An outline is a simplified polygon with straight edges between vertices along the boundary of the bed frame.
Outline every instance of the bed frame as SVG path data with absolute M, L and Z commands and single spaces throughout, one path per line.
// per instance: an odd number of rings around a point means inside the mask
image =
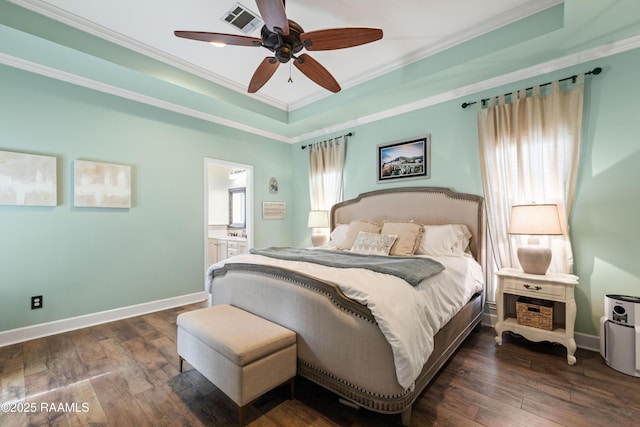
M 353 404 L 381 413 L 392 414 L 401 412 L 403 425 L 409 425 L 413 403 L 472 330 L 480 323 L 483 309 L 483 293 L 476 294 L 460 312 L 435 335 L 433 352 L 416 380 L 414 389 L 406 390 L 397 383 L 392 351 L 368 308 L 345 297 L 335 285 L 296 272 L 270 267 L 230 263 L 212 281 L 211 305 L 227 303 L 251 312 L 295 331 L 298 336 L 298 374 L 332 391 Z M 378 222 L 385 220 L 398 220 L 437 225 L 451 223 L 466 224 L 472 234 L 470 249 L 474 257 L 483 265 L 484 231 L 483 198 L 476 195 L 457 193 L 447 188 L 425 187 L 392 188 L 364 193 L 354 199 L 337 204 L 331 209 L 331 227 L 357 219 Z

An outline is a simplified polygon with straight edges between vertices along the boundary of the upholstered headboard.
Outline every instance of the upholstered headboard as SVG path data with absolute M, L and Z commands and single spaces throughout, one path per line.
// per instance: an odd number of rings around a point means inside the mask
M 332 230 L 339 224 L 348 224 L 354 220 L 362 220 L 374 222 L 381 222 L 385 220 L 392 220 L 411 221 L 425 225 L 458 224 L 465 224 L 472 234 L 470 249 L 475 259 L 482 265 L 484 257 L 484 218 L 483 197 L 476 195 L 455 192 L 448 188 L 432 187 L 403 187 L 401 188 L 390 188 L 364 193 L 353 199 L 336 204 L 332 207 L 330 217 Z

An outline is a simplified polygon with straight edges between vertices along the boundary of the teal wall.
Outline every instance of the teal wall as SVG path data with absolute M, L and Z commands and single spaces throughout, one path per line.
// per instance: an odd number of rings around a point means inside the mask
M 254 165 L 254 195 L 255 246 L 310 244 L 306 218 L 309 207 L 307 152 L 297 145 L 285 144 L 6 67 L 0 66 L 0 149 L 57 156 L 59 172 L 59 204 L 56 208 L 0 207 L 0 331 L 202 291 L 204 263 L 204 161 L 205 156 Z M 576 271 L 580 277 L 576 331 L 596 335 L 605 293 L 640 294 L 640 263 L 636 261 L 640 227 L 635 217 L 640 205 L 640 169 L 636 166 L 639 159 L 640 109 L 640 88 L 632 82 L 640 65 L 640 50 L 634 50 L 472 96 L 476 99 L 602 66 L 603 74 L 587 78 L 581 164 L 575 206 L 571 221 Z M 459 108 L 466 97 L 346 130 L 355 132 L 348 144 L 345 177 L 345 199 L 363 192 L 395 185 L 447 186 L 459 191 L 481 194 L 475 110 Z M 133 207 L 128 210 L 84 209 L 72 208 L 71 170 L 74 159 L 130 164 L 133 171 Z M 375 183 L 376 145 L 424 134 L 432 134 L 432 179 L 389 184 Z M 260 211 L 262 200 L 285 201 L 288 217 L 281 221 L 262 221 Z M 30 311 L 29 296 L 44 294 L 45 309 Z M 279 180 L 280 193 L 269 195 L 267 184 L 272 175 Z
M 452 101 L 428 108 L 415 111 L 362 126 L 351 128 L 344 132 L 352 131 L 354 135 L 348 139 L 344 176 L 344 199 L 350 199 L 366 191 L 397 186 L 439 186 L 453 188 L 458 191 L 478 194 L 482 193 L 474 112 L 460 109 L 461 102 Z M 427 134 L 431 134 L 431 179 L 378 184 L 376 175 L 377 145 Z M 294 185 L 295 197 L 302 196 L 295 208 L 300 211 L 295 223 L 296 229 L 305 231 L 297 234 L 296 244 L 310 244 L 310 233 L 306 226 L 305 209 L 308 213 L 310 202 L 308 180 L 295 180 Z M 301 150 L 300 146 L 315 141 L 307 141 L 292 148 L 294 176 L 308 176 L 308 150 Z M 473 122 L 473 126 L 459 125 L 467 122 Z
M 503 93 L 590 70 L 597 65 L 605 70 L 598 76 L 586 78 L 581 160 L 574 211 L 570 222 L 576 274 L 580 276 L 580 284 L 576 291 L 577 307 L 576 331 L 598 336 L 598 321 L 603 312 L 603 297 L 609 293 L 640 295 L 640 254 L 636 246 L 640 240 L 640 223 L 637 213 L 640 209 L 640 104 L 640 86 L 634 83 L 640 66 L 640 50 L 636 50 L 584 64 L 461 99 L 440 104 L 366 125 L 350 128 L 354 135 L 348 142 L 344 182 L 346 200 L 366 191 L 402 185 L 446 186 L 462 192 L 482 194 L 479 164 L 476 112 L 475 107 L 463 110 L 460 103 Z M 424 134 L 431 133 L 432 170 L 430 179 L 378 184 L 375 171 L 376 145 Z M 297 201 L 294 225 L 296 244 L 308 244 L 309 232 L 303 221 L 309 206 L 308 182 L 300 180 L 293 183 Z M 293 169 L 294 176 L 302 176 L 308 172 L 307 150 L 300 150 L 300 145 L 315 141 L 306 141 L 292 147 Z
M 58 169 L 58 207 L 0 207 L 0 331 L 203 291 L 204 278 L 204 158 L 208 157 L 254 165 L 255 245 L 289 245 L 290 220 L 270 221 L 266 227 L 259 211 L 262 200 L 279 200 L 292 206 L 290 145 L 263 138 L 0 65 L 0 150 L 56 156 Z M 77 159 L 132 165 L 133 200 L 131 209 L 100 209 L 74 208 L 72 201 L 72 162 Z M 44 295 L 44 309 L 30 310 L 31 295 Z M 278 178 L 281 192 L 274 196 L 267 192 L 270 177 Z

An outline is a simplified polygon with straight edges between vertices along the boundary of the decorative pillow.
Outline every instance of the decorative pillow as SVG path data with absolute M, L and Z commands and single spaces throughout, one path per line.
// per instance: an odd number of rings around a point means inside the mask
M 330 237 L 329 246 L 331 246 L 339 248 L 344 245 L 349 229 L 349 224 L 337 224 L 333 231 L 331 232 Z
M 388 255 L 391 248 L 396 241 L 398 236 L 394 235 L 371 233 L 360 231 L 351 249 L 351 252 L 362 254 L 381 255 Z
M 444 225 L 424 225 L 424 235 L 416 254 L 422 255 L 441 256 L 457 256 L 464 255 L 468 247 L 471 234 L 466 226 L 461 224 L 448 224 Z
M 357 220 L 353 220 L 349 225 L 349 228 L 344 241 L 342 245 L 338 246 L 338 249 L 351 249 L 356 240 L 359 232 L 362 231 L 370 233 L 379 234 L 381 229 L 381 225 L 369 222 Z
M 381 232 L 383 234 L 394 234 L 399 236 L 390 251 L 390 255 L 403 256 L 413 256 L 415 252 L 420 245 L 424 231 L 423 225 L 409 222 L 384 221 Z

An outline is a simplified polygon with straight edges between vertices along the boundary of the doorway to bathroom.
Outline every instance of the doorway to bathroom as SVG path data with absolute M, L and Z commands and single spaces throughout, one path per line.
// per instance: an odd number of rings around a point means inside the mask
M 205 158 L 205 179 L 204 204 L 205 208 L 204 223 L 205 271 L 211 264 L 221 261 L 230 256 L 247 252 L 253 245 L 253 167 L 249 165 L 210 158 Z

